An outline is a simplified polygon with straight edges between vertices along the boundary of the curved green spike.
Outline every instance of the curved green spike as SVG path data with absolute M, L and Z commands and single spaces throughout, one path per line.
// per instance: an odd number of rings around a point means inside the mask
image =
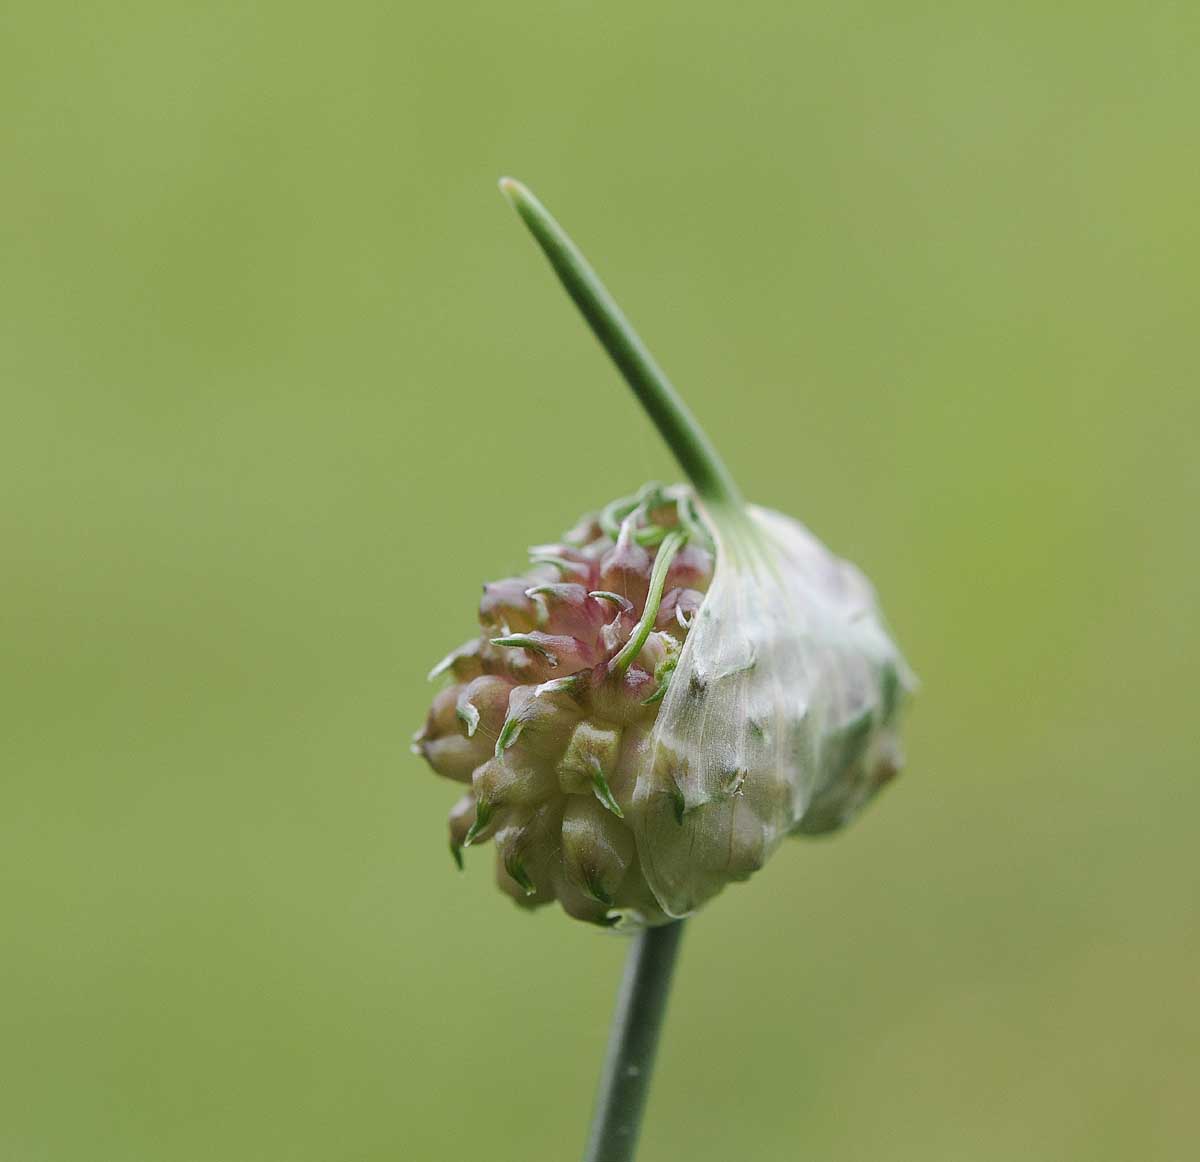
M 639 500 L 638 495 L 619 497 L 605 505 L 599 515 L 599 522 L 605 534 L 615 541 L 619 533 L 622 521 L 637 507 Z
M 667 663 L 660 667 L 655 674 L 658 684 L 654 692 L 648 697 L 642 701 L 642 705 L 649 706 L 661 702 L 669 687 L 672 676 L 677 664 L 677 659 L 672 659 Z
M 468 738 L 473 737 L 480 721 L 480 714 L 478 708 L 472 703 L 466 702 L 456 707 L 456 716 L 465 728 Z
M 550 583 L 533 586 L 525 590 L 525 595 L 530 598 L 540 595 L 552 597 L 567 597 L 571 591 L 571 585 L 567 583 L 558 583 Z
M 558 657 L 543 644 L 530 636 L 525 634 L 513 634 L 490 639 L 491 644 L 495 646 L 524 649 L 540 655 L 550 665 L 555 667 L 558 663 Z
M 624 812 L 616 800 L 598 762 L 593 759 L 593 768 L 592 781 L 594 793 L 599 802 L 619 819 L 624 819 Z
M 713 537 L 698 516 L 691 498 L 684 496 L 676 507 L 681 526 L 685 528 L 694 540 L 711 548 L 714 546 Z
M 496 758 L 502 758 L 505 750 L 515 743 L 524 723 L 520 716 L 510 713 L 506 718 L 497 739 L 494 752 Z
M 589 592 L 590 597 L 610 603 L 625 612 L 631 611 L 634 607 L 632 603 L 622 595 L 610 591 L 602 590 L 594 590 Z
M 558 556 L 539 554 L 530 556 L 530 565 L 549 565 L 557 568 L 563 573 L 568 575 L 579 571 L 579 564 Z
M 463 841 L 462 846 L 464 848 L 471 846 L 479 834 L 489 823 L 492 813 L 492 806 L 483 799 L 478 799 L 476 806 L 476 816 Z
M 536 894 L 537 889 L 520 859 L 515 858 L 505 862 L 505 869 L 509 875 L 523 890 L 527 897 Z
M 635 627 L 628 642 L 609 664 L 610 672 L 624 673 L 643 648 L 656 620 L 669 567 L 675 555 L 687 540 L 687 534 L 676 528 L 665 538 L 653 565 L 648 593 L 642 618 Z

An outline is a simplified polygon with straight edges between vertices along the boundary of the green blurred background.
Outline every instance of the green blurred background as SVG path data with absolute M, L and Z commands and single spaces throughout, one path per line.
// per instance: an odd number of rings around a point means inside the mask
M 579 1153 L 624 945 L 551 912 L 523 916 L 493 890 L 487 853 L 456 874 L 445 852 L 444 815 L 456 794 L 406 750 L 428 700 L 425 670 L 471 629 L 479 581 L 505 573 L 584 510 L 674 469 L 493 184 L 506 171 L 526 179 L 573 230 L 709 427 L 749 495 L 799 516 L 871 574 L 924 687 L 910 720 L 908 772 L 859 824 L 835 841 L 789 844 L 758 878 L 723 895 L 689 930 L 644 1140 L 644 1159 L 1171 1160 L 1193 1156 L 1200 1029 L 1196 760 L 1197 544 L 1198 8 L 1184 3 L 867 3 L 165 4 L 160 2 L 8 7 L 0 40 L 0 313 L 3 728 L 0 738 L 0 1157 L 18 1162 L 346 1162 L 568 1159 Z

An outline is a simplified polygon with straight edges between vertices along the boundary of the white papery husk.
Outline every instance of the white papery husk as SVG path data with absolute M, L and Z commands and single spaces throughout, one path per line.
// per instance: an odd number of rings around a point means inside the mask
M 715 577 L 689 631 L 658 717 L 641 750 L 631 819 L 644 876 L 665 913 L 678 918 L 693 912 L 731 880 L 745 878 L 762 866 L 787 834 L 828 832 L 844 825 L 899 768 L 901 757 L 895 722 L 899 701 L 916 682 L 884 625 L 872 585 L 855 566 L 835 556 L 799 522 L 771 510 L 752 506 L 734 513 L 704 513 L 717 542 Z

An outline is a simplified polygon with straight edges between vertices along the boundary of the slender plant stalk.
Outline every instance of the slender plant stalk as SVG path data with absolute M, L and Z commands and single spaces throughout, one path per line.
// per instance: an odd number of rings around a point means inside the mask
M 683 920 L 660 927 L 645 929 L 636 936 L 628 956 L 615 1010 L 584 1162 L 630 1162 L 634 1158 L 672 976 L 683 929 Z
M 709 506 L 740 512 L 744 504 L 738 487 L 703 430 L 578 248 L 536 197 L 523 184 L 506 177 L 499 185 L 532 233 L 565 288 L 673 452 L 703 501 Z M 629 952 L 600 1083 L 593 1123 L 584 1162 L 629 1162 L 634 1156 L 677 951 L 682 933 L 682 921 L 640 931 Z
M 499 185 L 541 247 L 566 290 L 664 438 L 701 497 L 711 504 L 740 508 L 743 503 L 738 487 L 705 433 L 579 249 L 533 193 L 516 179 L 502 178 Z

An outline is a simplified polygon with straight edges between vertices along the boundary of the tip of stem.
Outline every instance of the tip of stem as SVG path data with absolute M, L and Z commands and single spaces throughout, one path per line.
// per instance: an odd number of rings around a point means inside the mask
M 739 510 L 742 504 L 740 493 L 712 444 L 581 252 L 537 197 L 524 184 L 508 176 L 499 179 L 499 188 L 536 240 L 567 292 L 665 440 L 702 498 Z

